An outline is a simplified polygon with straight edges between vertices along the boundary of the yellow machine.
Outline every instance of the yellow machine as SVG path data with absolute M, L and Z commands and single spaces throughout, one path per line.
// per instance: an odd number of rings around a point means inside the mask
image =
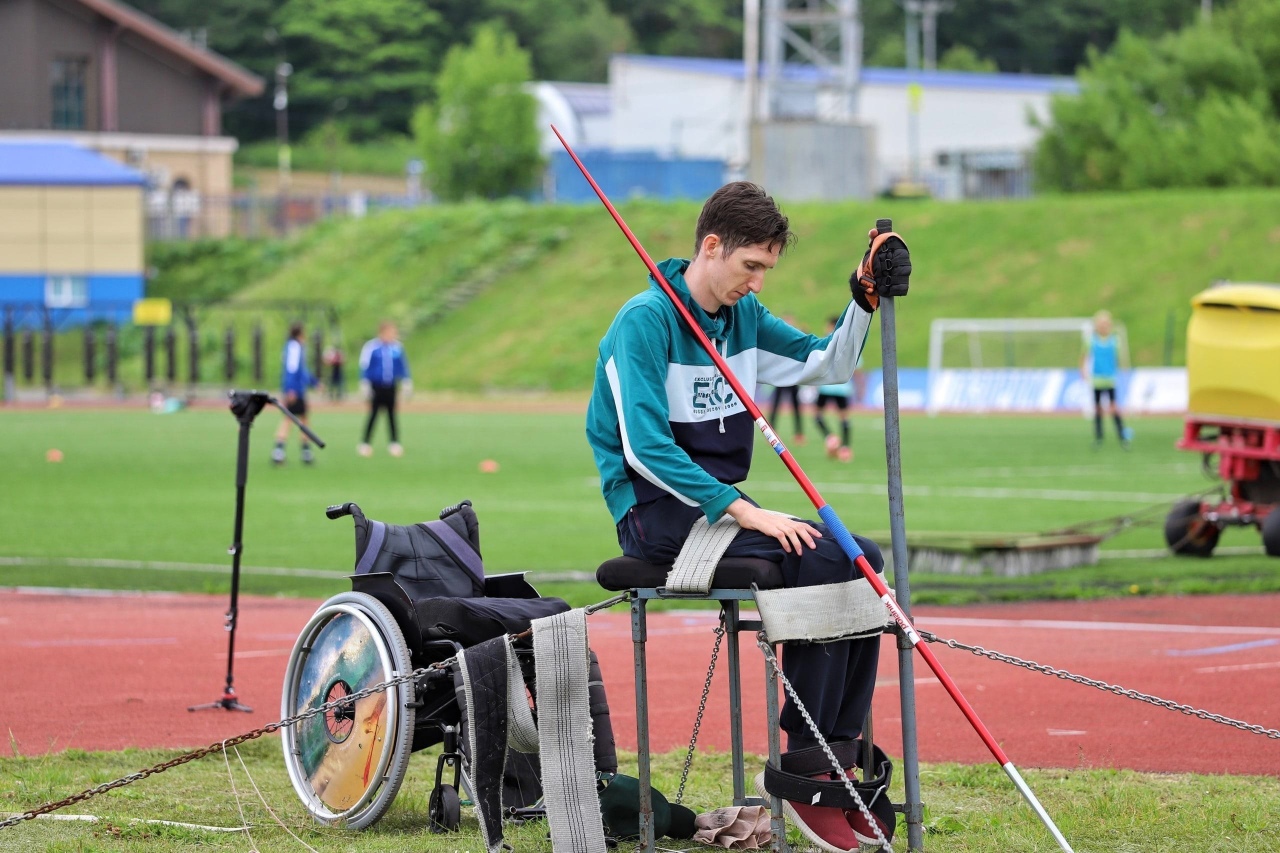
M 1223 483 L 1223 494 L 1216 499 L 1183 501 L 1174 507 L 1166 518 L 1165 536 L 1171 550 L 1178 554 L 1207 557 L 1211 554 L 1225 526 L 1244 525 L 1259 527 L 1267 554 L 1280 557 L 1280 284 L 1222 284 L 1195 295 L 1188 332 L 1187 365 L 1190 408 L 1178 448 L 1203 454 L 1207 470 L 1216 455 L 1217 472 Z
M 1193 311 L 1188 331 L 1187 360 L 1189 391 L 1189 411 L 1198 415 L 1280 422 L 1280 286 L 1260 284 L 1227 284 L 1203 291 L 1192 299 Z

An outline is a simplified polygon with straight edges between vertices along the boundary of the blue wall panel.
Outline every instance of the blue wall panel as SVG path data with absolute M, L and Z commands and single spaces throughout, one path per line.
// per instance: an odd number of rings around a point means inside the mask
M 703 200 L 724 184 L 725 165 L 719 160 L 683 160 L 663 158 L 647 152 L 620 153 L 587 150 L 579 153 L 579 157 L 610 200 L 623 201 L 631 198 L 680 199 Z M 554 201 L 573 203 L 594 201 L 596 196 L 566 152 L 558 151 L 553 153 L 550 167 L 554 184 Z

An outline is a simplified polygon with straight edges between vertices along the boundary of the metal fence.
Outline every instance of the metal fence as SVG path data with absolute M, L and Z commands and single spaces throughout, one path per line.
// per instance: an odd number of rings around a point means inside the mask
M 192 194 L 185 199 L 164 195 L 148 203 L 147 214 L 147 237 L 151 240 L 184 240 L 235 237 L 252 238 L 282 236 L 321 220 L 336 217 L 361 217 L 376 210 L 414 207 L 429 202 L 426 196 L 375 194 L 356 191 L 347 193 L 306 194 L 298 193 L 263 194 L 259 193 L 238 193 L 226 196 L 203 196 Z

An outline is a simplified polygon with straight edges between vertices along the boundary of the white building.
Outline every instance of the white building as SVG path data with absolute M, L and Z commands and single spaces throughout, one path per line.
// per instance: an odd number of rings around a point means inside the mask
M 1018 169 L 1039 136 L 1028 117 L 1047 119 L 1051 95 L 1078 91 L 1073 78 L 1036 75 L 864 68 L 857 100 L 856 122 L 874 130 L 874 184 L 883 189 L 909 176 L 912 156 L 910 130 L 914 83 L 918 173 L 936 195 L 954 198 L 966 193 L 966 170 L 1004 172 Z M 649 151 L 676 157 L 723 159 L 734 170 L 744 170 L 749 156 L 743 62 L 735 60 L 619 55 L 610 61 L 609 80 L 608 148 L 617 151 Z M 781 76 L 779 114 L 790 119 L 820 120 L 831 83 L 817 67 L 788 65 Z
M 542 81 L 530 84 L 527 89 L 538 101 L 538 126 L 540 134 L 540 149 L 544 155 L 561 150 L 561 145 L 549 127 L 554 124 L 574 149 L 610 148 L 610 87 L 605 84 Z

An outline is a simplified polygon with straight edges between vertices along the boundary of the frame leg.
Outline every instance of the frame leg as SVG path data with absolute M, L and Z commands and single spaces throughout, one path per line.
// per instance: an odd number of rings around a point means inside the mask
M 741 688 L 740 683 L 740 651 L 738 639 L 739 619 L 739 603 L 735 600 L 721 601 L 728 643 L 728 675 L 732 770 L 735 806 L 746 804 L 744 747 L 743 742 Z
M 775 767 L 780 766 L 781 744 L 779 696 L 779 685 L 776 674 L 766 660 L 766 701 L 768 736 L 769 760 Z M 769 802 L 771 813 L 772 848 L 775 853 L 791 853 L 786 838 L 786 827 L 781 798 L 770 795 Z M 776 645 L 773 649 L 776 658 Z
M 646 652 L 647 630 L 645 600 L 634 596 L 631 601 L 632 631 L 634 655 L 637 737 L 637 775 L 639 786 L 639 811 L 638 826 L 640 835 L 636 847 L 637 853 L 655 850 L 656 842 L 651 792 L 651 771 L 650 762 Z

